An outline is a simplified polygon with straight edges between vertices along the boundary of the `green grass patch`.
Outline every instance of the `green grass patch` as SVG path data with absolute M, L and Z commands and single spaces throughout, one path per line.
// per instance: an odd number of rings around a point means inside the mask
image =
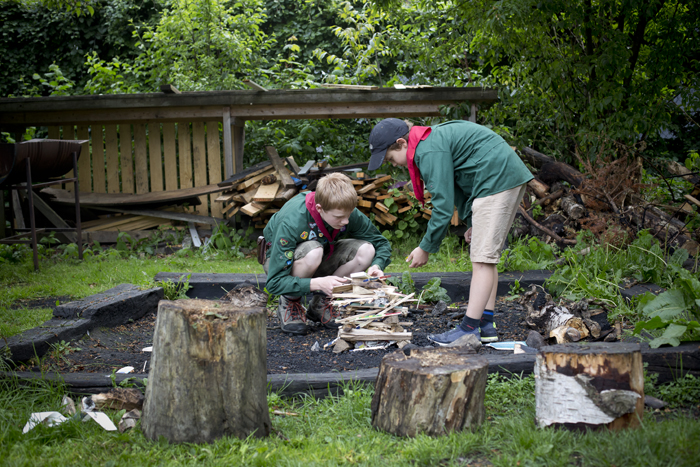
M 275 394 L 268 394 L 269 409 L 298 414 L 294 416 L 271 415 L 273 432 L 267 439 L 224 438 L 213 443 L 201 445 L 188 444 L 172 445 L 165 442 L 147 440 L 140 431 L 140 425 L 124 434 L 103 431 L 95 422 L 70 421 L 56 427 L 39 426 L 25 435 L 21 431 L 31 412 L 59 410 L 64 388 L 43 383 L 20 387 L 12 380 L 1 380 L 0 385 L 0 455 L 3 465 L 31 466 L 36 465 L 257 465 L 262 466 L 373 465 L 466 465 L 472 460 L 488 460 L 496 466 L 568 466 L 575 465 L 598 466 L 622 465 L 667 466 L 696 466 L 696 443 L 700 436 L 700 422 L 679 413 L 659 422 L 648 412 L 640 428 L 616 432 L 607 431 L 576 433 L 558 429 L 540 429 L 535 426 L 534 377 L 506 379 L 491 375 L 486 390 L 486 421 L 475 430 L 435 437 L 400 438 L 371 428 L 371 408 L 372 388 L 353 384 L 346 385 L 344 395 L 338 397 L 285 399 Z M 109 411 L 116 425 L 122 412 Z

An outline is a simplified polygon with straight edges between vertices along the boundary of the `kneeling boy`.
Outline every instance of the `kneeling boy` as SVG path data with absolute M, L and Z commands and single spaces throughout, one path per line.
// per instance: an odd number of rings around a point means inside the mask
M 271 218 L 263 233 L 268 246 L 264 269 L 267 274 L 266 288 L 271 295 L 279 295 L 278 316 L 282 331 L 293 334 L 304 334 L 308 331 L 307 319 L 320 323 L 328 328 L 337 327 L 331 299 L 333 288 L 346 282 L 344 278 L 352 273 L 366 270 L 370 276 L 383 276 L 382 270 L 390 263 L 391 246 L 367 217 L 357 209 L 357 194 L 349 178 L 343 174 L 333 173 L 319 179 L 315 192 L 301 193 L 290 200 Z M 307 311 L 301 304 L 301 295 L 311 292 L 315 292 Z

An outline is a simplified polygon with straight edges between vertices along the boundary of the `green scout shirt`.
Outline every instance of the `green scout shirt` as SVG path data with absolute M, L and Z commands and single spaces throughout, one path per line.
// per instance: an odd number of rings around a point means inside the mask
M 433 206 L 432 215 L 420 245 L 423 250 L 429 253 L 436 253 L 445 236 L 453 213 L 453 206 L 457 207 L 459 218 L 465 220 L 471 226 L 472 204 L 474 199 L 489 196 L 520 186 L 534 178 L 525 165 L 507 143 L 499 135 L 483 126 L 467 121 L 451 121 L 433 127 L 429 136 L 417 145 L 414 161 L 419 169 L 427 191 L 431 193 Z
M 324 245 L 324 257 L 330 252 L 329 241 L 320 231 L 305 204 L 306 192 L 299 194 L 284 204 L 281 210 L 272 216 L 263 232 L 266 242 L 270 243 L 267 253 L 269 260 L 266 288 L 268 292 L 274 295 L 287 295 L 296 296 L 310 292 L 310 278 L 299 278 L 291 275 L 294 252 L 297 246 L 304 241 L 314 240 Z M 389 241 L 382 235 L 366 216 L 355 208 L 350 216 L 348 224 L 336 235 L 335 240 L 352 238 L 367 241 L 375 247 L 375 255 L 372 264 L 383 270 L 390 264 L 391 247 Z M 330 226 L 325 224 L 326 231 L 332 234 Z

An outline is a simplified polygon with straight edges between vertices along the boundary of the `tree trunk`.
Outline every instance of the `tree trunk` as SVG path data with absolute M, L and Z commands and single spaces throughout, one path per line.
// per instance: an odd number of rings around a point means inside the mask
M 199 443 L 213 441 L 224 436 L 236 436 L 243 439 L 251 435 L 262 437 L 269 435 L 271 427 L 266 397 L 267 372 L 266 367 L 266 310 L 260 307 L 240 308 L 214 301 L 202 300 L 163 301 L 159 303 L 158 314 L 154 332 L 153 358 L 145 396 L 142 425 L 147 438 L 156 440 L 161 436 L 174 443 L 186 442 Z
M 638 227 L 648 229 L 658 239 L 664 244 L 677 248 L 682 248 L 688 251 L 691 256 L 697 256 L 700 251 L 700 245 L 694 240 L 689 235 L 684 229 L 683 222 L 679 226 L 679 221 L 671 217 L 659 210 L 654 208 L 646 209 L 640 206 L 633 206 L 625 211 L 624 215 L 634 224 Z
M 538 353 L 535 365 L 536 391 L 536 421 L 541 428 L 552 425 L 572 429 L 599 428 L 620 429 L 638 426 L 643 415 L 644 403 L 644 383 L 642 357 L 639 344 L 589 343 L 587 344 L 564 344 L 545 347 Z
M 456 348 L 442 349 L 421 349 L 395 352 L 384 357 L 381 363 L 372 402 L 372 426 L 400 436 L 414 437 L 420 433 L 431 435 L 443 435 L 451 431 L 460 431 L 466 428 L 475 428 L 483 422 L 485 415 L 484 401 L 488 364 L 484 357 Z

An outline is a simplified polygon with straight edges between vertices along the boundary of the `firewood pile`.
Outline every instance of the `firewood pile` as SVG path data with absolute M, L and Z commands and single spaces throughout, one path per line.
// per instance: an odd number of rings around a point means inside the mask
M 335 288 L 332 297 L 334 307 L 338 310 L 342 311 L 343 317 L 336 320 L 341 326 L 338 331 L 338 337 L 324 347 L 333 346 L 333 352 L 338 353 L 348 350 L 354 351 L 384 349 L 395 343 L 401 349 L 412 340 L 412 332 L 404 330 L 413 323 L 400 321 L 400 317 L 408 314 L 408 305 L 418 300 L 413 298 L 414 294 L 405 295 L 398 292 L 395 287 L 386 284 L 383 278 L 370 278 L 364 273 L 354 273 L 349 279 L 349 283 Z
M 369 216 L 373 214 L 377 224 L 388 228 L 395 225 L 409 213 L 414 219 L 430 219 L 432 213 L 430 201 L 430 193 L 426 192 L 425 205 L 419 205 L 411 191 L 396 183 L 391 175 L 378 175 L 371 178 L 364 173 L 356 171 L 358 167 L 367 163 L 331 168 L 325 160 L 320 162 L 310 161 L 300 169 L 293 157 L 281 159 L 274 147 L 268 146 L 267 151 L 269 159 L 233 176 L 218 185 L 230 187 L 214 201 L 224 203 L 223 213 L 230 218 L 239 213 L 251 218 L 256 229 L 264 228 L 273 214 L 279 211 L 283 205 L 305 187 L 309 190 L 314 190 L 316 181 L 323 175 L 337 171 L 347 171 L 358 194 L 358 210 Z M 458 225 L 456 211 L 453 220 L 453 225 Z
M 575 236 L 582 230 L 590 231 L 601 243 L 620 247 L 631 241 L 639 230 L 648 229 L 661 243 L 674 248 L 683 248 L 694 258 L 700 251 L 700 229 L 687 228 L 695 214 L 692 206 L 700 207 L 700 178 L 678 163 L 672 163 L 667 169 L 691 182 L 695 187 L 674 205 L 651 204 L 642 198 L 641 191 L 649 186 L 642 183 L 642 165 L 640 159 L 623 157 L 613 160 L 602 158 L 596 164 L 583 160 L 579 161 L 586 172 L 585 176 L 572 166 L 555 160 L 529 148 L 521 150 L 521 157 L 534 168 L 535 178 L 529 183 L 512 232 L 515 237 L 530 235 L 536 236 L 547 242 L 555 242 L 562 246 L 576 244 Z

